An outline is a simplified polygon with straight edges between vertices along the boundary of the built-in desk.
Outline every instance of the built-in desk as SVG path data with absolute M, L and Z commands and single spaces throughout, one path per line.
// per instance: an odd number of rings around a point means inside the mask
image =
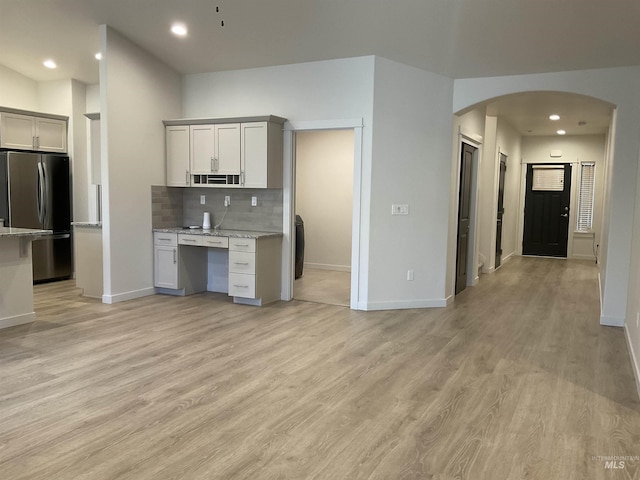
M 281 299 L 281 233 L 228 230 L 214 230 L 171 228 L 169 229 L 154 229 L 154 284 L 158 293 L 178 295 L 187 295 L 204 291 L 223 292 L 233 297 L 234 302 L 255 305 L 261 305 Z
M 31 322 L 35 320 L 35 315 L 33 305 L 33 286 L 32 241 L 46 235 L 51 235 L 53 231 L 5 227 L 0 227 L 0 328 L 4 328 Z

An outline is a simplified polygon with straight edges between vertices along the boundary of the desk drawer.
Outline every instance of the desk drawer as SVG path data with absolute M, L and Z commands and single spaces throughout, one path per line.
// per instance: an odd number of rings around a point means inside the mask
M 229 247 L 229 241 L 228 237 L 220 236 L 205 236 L 200 237 L 202 238 L 202 246 L 216 248 L 225 248 L 225 249 Z
M 255 254 L 248 252 L 239 252 L 230 250 L 229 255 L 229 272 L 236 273 L 255 274 Z
M 256 239 L 246 238 L 233 238 L 233 237 L 229 239 L 229 249 L 231 250 L 243 252 L 256 252 Z
M 177 234 L 173 233 L 154 232 L 153 237 L 154 235 L 154 245 L 177 246 Z
M 255 298 L 255 275 L 236 273 L 229 273 L 228 295 L 247 298 Z
M 178 245 L 202 246 L 202 236 L 198 235 L 186 234 L 178 234 Z

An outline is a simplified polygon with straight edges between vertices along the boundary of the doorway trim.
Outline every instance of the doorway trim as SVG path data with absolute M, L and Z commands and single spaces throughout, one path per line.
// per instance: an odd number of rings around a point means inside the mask
M 480 166 L 483 156 L 483 137 L 477 134 L 468 132 L 460 126 L 458 126 L 457 141 L 457 148 L 455 166 L 455 210 L 454 215 L 457 220 L 459 212 L 460 169 L 461 165 L 462 144 L 465 143 L 477 149 L 472 160 L 471 183 L 470 222 L 468 245 L 468 256 L 467 271 L 473 273 L 467 277 L 467 286 L 474 286 L 479 282 L 478 271 L 478 254 L 479 250 L 478 213 L 479 190 L 478 179 Z M 453 302 L 455 295 L 455 281 L 456 273 L 457 253 L 453 253 L 453 260 L 450 266 L 451 272 L 450 284 L 449 288 L 451 293 L 447 298 L 447 305 Z M 452 236 L 457 239 L 457 222 Z M 453 252 L 458 252 L 454 245 Z
M 286 121 L 284 127 L 284 158 L 283 187 L 283 223 L 281 300 L 288 301 L 293 299 L 293 285 L 295 273 L 295 243 L 292 235 L 295 230 L 295 132 L 307 131 L 338 130 L 352 129 L 354 134 L 352 229 L 351 276 L 350 309 L 366 310 L 360 301 L 360 244 L 362 216 L 362 140 L 363 118 L 355 119 L 322 120 L 312 121 Z

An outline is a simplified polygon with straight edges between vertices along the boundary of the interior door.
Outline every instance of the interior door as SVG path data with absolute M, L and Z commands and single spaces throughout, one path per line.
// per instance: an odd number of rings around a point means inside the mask
M 500 168 L 498 190 L 497 220 L 496 223 L 496 240 L 495 263 L 495 268 L 497 268 L 501 265 L 502 245 L 502 231 L 504 211 L 504 191 L 507 162 L 507 156 L 501 153 L 500 154 Z
M 523 244 L 523 255 L 530 255 L 562 257 L 567 257 L 571 179 L 571 164 L 542 164 L 534 165 L 530 164 L 527 169 Z
M 457 245 L 455 294 L 458 294 L 466 288 L 467 284 L 468 242 L 469 237 L 470 217 L 471 178 L 473 155 L 477 149 L 463 142 L 462 147 L 460 177 L 459 203 L 458 222 Z

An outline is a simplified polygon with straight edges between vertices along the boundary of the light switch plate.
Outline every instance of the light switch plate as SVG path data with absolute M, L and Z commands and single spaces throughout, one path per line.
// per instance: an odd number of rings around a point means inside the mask
M 392 207 L 392 215 L 408 215 L 409 213 L 409 205 L 407 204 L 393 204 Z
M 252 196 L 251 199 L 251 205 L 253 206 L 257 206 L 257 196 Z
M 205 195 L 200 195 L 200 204 L 203 205 L 205 204 L 206 199 Z

